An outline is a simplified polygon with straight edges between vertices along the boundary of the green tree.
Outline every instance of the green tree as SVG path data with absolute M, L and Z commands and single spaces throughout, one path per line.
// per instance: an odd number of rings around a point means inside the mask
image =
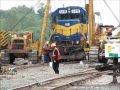
M 0 30 L 13 31 L 19 31 L 17 32 L 24 31 L 32 31 L 34 34 L 34 40 L 36 40 L 40 38 L 40 35 L 42 27 L 43 20 L 44 14 L 44 4 L 42 3 L 41 2 L 40 7 L 38 11 L 38 13 L 35 13 L 33 8 L 29 8 L 24 5 L 22 6 L 14 7 L 8 10 L 4 11 L 5 10 L 0 10 Z M 50 17 L 49 15 L 48 26 L 47 25 L 46 39 L 50 38 L 49 37 L 49 33 L 51 29 L 50 26 L 51 28 L 50 21 Z

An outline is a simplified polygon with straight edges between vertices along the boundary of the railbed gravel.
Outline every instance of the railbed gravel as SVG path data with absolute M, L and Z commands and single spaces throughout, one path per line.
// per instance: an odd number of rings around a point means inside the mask
M 0 75 L 0 90 L 9 90 L 19 87 L 30 84 L 37 82 L 38 82 L 52 78 L 54 78 L 69 74 L 77 73 L 78 72 L 89 69 L 88 66 L 88 64 L 82 65 L 78 64 L 80 63 L 70 64 L 65 64 L 61 63 L 60 66 L 60 74 L 58 75 L 55 74 L 52 68 L 53 67 L 51 67 L 48 65 L 44 65 L 36 67 L 25 68 L 24 70 L 24 68 L 20 69 L 17 69 L 17 73 L 13 75 Z
M 92 80 L 89 80 L 83 84 L 75 86 L 72 86 L 64 90 L 120 90 L 120 76 L 117 76 L 117 79 L 118 83 L 116 84 L 112 84 L 113 76 L 111 75 L 103 75 L 100 77 L 96 78 Z

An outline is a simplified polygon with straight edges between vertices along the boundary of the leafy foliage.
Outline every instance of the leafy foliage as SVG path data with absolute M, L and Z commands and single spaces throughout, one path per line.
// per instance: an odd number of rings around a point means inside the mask
M 36 40 L 40 38 L 40 35 L 42 27 L 44 12 L 44 4 L 41 3 L 40 5 L 40 9 L 39 9 L 37 14 L 35 13 L 33 8 L 29 8 L 24 5 L 22 6 L 14 7 L 9 10 L 5 11 L 4 10 L 0 10 L 0 30 L 10 31 L 17 32 L 15 31 L 19 32 L 24 31 L 22 32 L 27 31 L 32 31 L 34 34 L 34 40 Z M 49 18 L 47 30 L 46 37 L 47 40 L 49 38 L 50 24 L 50 16 Z

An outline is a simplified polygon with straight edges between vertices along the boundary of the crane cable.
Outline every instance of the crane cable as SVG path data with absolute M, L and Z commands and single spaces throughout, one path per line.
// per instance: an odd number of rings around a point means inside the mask
M 119 17 L 120 15 L 120 0 L 119 1 Z M 120 28 L 120 24 L 119 22 L 119 26 Z M 120 16 L 119 19 L 120 21 Z
M 33 9 L 32 7 L 24 16 L 21 16 L 23 17 L 19 19 L 15 25 L 13 25 L 11 29 L 10 30 L 10 31 L 14 29 L 25 17 L 29 14 L 30 14 Z M 41 0 L 38 0 L 36 4 L 35 3 L 34 7 L 37 6 L 37 3 L 38 5 Z
M 86 2 L 86 0 L 85 1 L 85 8 L 87 3 Z
M 107 2 L 105 1 L 107 0 L 103 0 L 106 5 L 116 20 L 119 24 L 120 26 L 120 21 L 112 10 L 109 6 Z
M 55 31 L 54 30 L 51 30 L 49 31 L 49 35 L 50 37 L 48 39 L 49 42 L 54 32 L 55 33 Z M 55 6 L 55 0 L 53 0 L 53 5 L 55 10 L 56 9 L 56 6 Z M 50 8 L 50 13 L 52 13 L 52 9 Z M 52 25 L 51 26 L 52 27 Z M 51 6 L 50 6 L 51 7 Z M 52 16 L 51 16 L 52 17 Z M 52 29 L 52 28 L 51 28 Z
M 50 27 L 48 34 L 49 34 L 49 38 L 47 39 L 47 41 L 50 41 L 51 38 L 53 33 L 54 33 L 53 30 L 50 29 L 53 29 Z M 52 9 L 50 4 L 50 13 L 52 13 Z M 54 2 L 54 8 L 55 8 L 55 0 L 53 2 Z M 51 17 L 51 16 L 50 16 Z M 51 24 L 51 23 L 50 23 Z M 51 25 L 52 26 L 52 25 Z

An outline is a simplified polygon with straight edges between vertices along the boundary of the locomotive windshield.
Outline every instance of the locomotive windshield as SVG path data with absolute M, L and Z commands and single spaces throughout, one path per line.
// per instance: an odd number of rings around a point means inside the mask
M 79 19 L 80 17 L 80 15 L 78 14 L 61 14 L 61 20 L 65 20 L 72 19 Z
M 86 23 L 87 21 L 87 15 L 85 14 L 75 13 L 77 14 L 72 13 L 70 14 L 66 13 L 68 14 L 61 14 L 60 16 L 60 20 L 78 20 L 82 23 Z

